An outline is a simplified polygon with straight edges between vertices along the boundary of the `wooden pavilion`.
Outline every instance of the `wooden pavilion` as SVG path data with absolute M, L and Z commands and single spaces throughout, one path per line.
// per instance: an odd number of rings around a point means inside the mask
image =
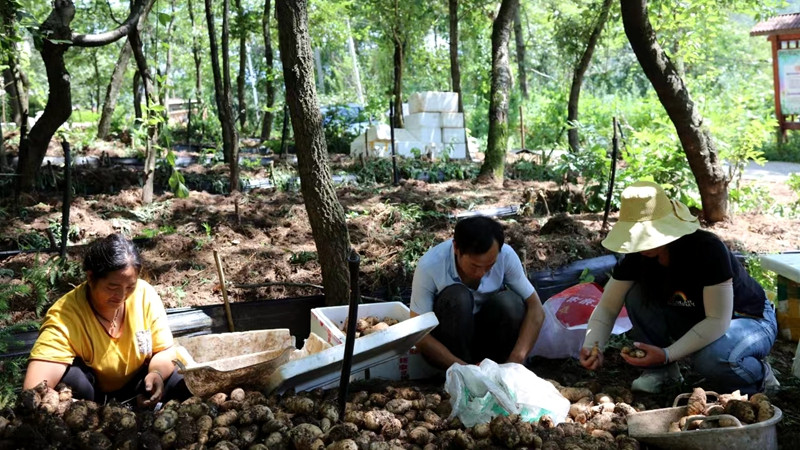
M 772 51 L 775 109 L 780 131 L 780 139 L 785 139 L 786 129 L 800 130 L 800 13 L 790 13 L 776 16 L 755 25 L 750 32 L 750 36 L 767 36 L 767 40 L 772 43 Z

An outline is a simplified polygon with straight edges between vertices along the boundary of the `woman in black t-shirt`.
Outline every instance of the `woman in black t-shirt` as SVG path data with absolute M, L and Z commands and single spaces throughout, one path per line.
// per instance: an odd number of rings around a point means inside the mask
M 633 325 L 631 336 L 637 341 L 634 345 L 646 353 L 641 359 L 622 354 L 626 362 L 645 369 L 644 374 L 633 382 L 632 389 L 648 392 L 660 392 L 665 385 L 682 381 L 676 360 L 690 357 L 694 369 L 707 379 L 704 387 L 727 393 L 739 389 L 743 393 L 753 393 L 778 384 L 765 358 L 776 340 L 777 328 L 774 309 L 761 287 L 746 271 L 721 240 L 713 234 L 699 229 L 698 221 L 681 202 L 670 200 L 658 184 L 643 181 L 632 184 L 622 192 L 620 218 L 602 244 L 607 248 L 626 255 L 615 268 L 600 301 L 589 322 L 580 361 L 586 369 L 597 370 L 603 365 L 602 353 L 593 356 L 591 350 L 595 343 L 602 348 L 607 341 L 616 318 L 624 304 Z

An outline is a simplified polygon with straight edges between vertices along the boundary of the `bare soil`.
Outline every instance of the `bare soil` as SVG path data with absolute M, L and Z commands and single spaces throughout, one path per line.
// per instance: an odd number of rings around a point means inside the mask
M 77 195 L 70 208 L 70 243 L 77 246 L 114 231 L 152 238 L 140 245 L 147 267 L 146 274 L 168 307 L 216 304 L 223 302 L 212 251 L 219 251 L 226 277 L 232 285 L 228 294 L 232 301 L 294 297 L 322 293 L 320 268 L 302 196 L 298 191 L 254 190 L 244 194 L 226 196 L 194 191 L 183 200 L 162 192 L 151 205 L 141 206 L 138 172 L 128 169 L 77 169 L 76 179 L 88 192 L 110 187 L 114 194 Z M 451 236 L 455 215 L 469 210 L 521 205 L 526 190 L 541 191 L 547 198 L 552 215 L 546 215 L 541 202 L 534 207 L 533 214 L 502 219 L 508 243 L 518 252 L 529 270 L 554 269 L 575 261 L 608 254 L 599 243 L 603 239 L 602 214 L 555 214 L 564 196 L 579 202 L 582 195 L 576 186 L 564 192 L 555 183 L 508 180 L 499 185 L 486 185 L 465 181 L 435 183 L 407 179 L 398 185 L 344 185 L 336 189 L 345 211 L 352 245 L 361 256 L 361 290 L 365 295 L 390 300 L 409 296 L 414 263 L 428 247 Z M 800 220 L 761 214 L 736 215 L 732 221 L 708 227 L 736 251 L 763 253 L 793 250 L 800 248 Z M 0 199 L 5 215 L 0 222 L 0 250 L 16 250 L 33 242 L 47 242 L 47 230 L 57 228 L 61 215 L 60 192 L 23 198 L 22 215 L 13 216 L 9 199 Z M 770 356 L 783 389 L 774 403 L 784 410 L 784 419 L 779 428 L 783 448 L 789 448 L 800 428 L 800 382 L 790 374 L 795 343 L 780 340 Z M 613 368 L 598 375 L 588 374 L 572 360 L 535 360 L 532 367 L 539 375 L 571 385 L 580 380 L 627 386 L 639 374 L 607 354 Z M 22 253 L 0 260 L 0 268 L 12 270 L 18 281 L 23 269 L 42 263 L 49 255 Z M 799 201 L 784 184 L 762 182 L 776 201 L 785 205 Z M 34 317 L 32 299 L 14 299 L 11 322 Z M 52 302 L 83 280 L 76 277 L 62 279 L 48 294 Z M 668 395 L 640 399 L 650 407 L 663 407 L 672 402 Z M 185 173 L 225 173 L 225 169 L 192 166 Z M 80 251 L 68 254 L 71 261 L 80 262 Z M 245 284 L 270 284 L 260 288 L 244 288 Z M 702 382 L 687 375 L 687 383 Z M 263 170 L 248 175 L 266 176 Z

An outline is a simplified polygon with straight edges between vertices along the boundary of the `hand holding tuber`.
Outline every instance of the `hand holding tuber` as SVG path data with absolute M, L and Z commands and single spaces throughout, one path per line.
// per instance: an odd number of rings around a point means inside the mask
M 587 369 L 592 371 L 598 370 L 602 367 L 604 359 L 603 353 L 599 349 L 595 352 L 594 349 L 595 348 L 585 347 L 580 350 L 579 361 L 582 366 Z
M 666 355 L 663 349 L 659 347 L 635 341 L 633 349 L 629 349 L 629 352 L 621 351 L 621 356 L 628 364 L 639 367 L 646 367 L 662 365 L 666 363 Z M 644 355 L 640 354 L 643 350 Z
M 159 371 L 153 370 L 146 375 L 143 381 L 144 389 L 144 393 L 140 393 L 137 400 L 140 406 L 149 408 L 155 406 L 162 398 L 164 390 L 164 380 Z

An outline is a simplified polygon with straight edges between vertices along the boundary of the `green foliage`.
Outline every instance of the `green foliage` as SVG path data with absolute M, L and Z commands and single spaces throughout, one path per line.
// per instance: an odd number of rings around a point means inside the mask
M 728 192 L 729 196 L 730 207 L 733 212 L 740 213 L 768 213 L 773 210 L 774 204 L 774 200 L 766 187 L 753 185 L 744 185 L 742 186 L 730 188 Z
M 751 277 L 755 279 L 762 287 L 766 292 L 776 292 L 777 288 L 776 283 L 776 277 L 774 273 L 763 268 L 760 257 L 757 253 L 749 253 L 745 255 L 745 262 L 744 264 L 745 268 Z
M 177 231 L 175 227 L 171 225 L 163 225 L 157 228 L 148 228 L 142 229 L 136 237 L 137 238 L 147 238 L 151 239 L 159 235 L 166 235 L 173 234 Z
M 80 263 L 57 256 L 52 257 L 40 264 L 38 254 L 31 267 L 22 268 L 22 282 L 31 284 L 32 290 L 31 294 L 34 305 L 34 310 L 37 316 L 41 316 L 44 309 L 50 303 L 49 294 L 60 282 L 65 281 L 74 282 L 83 279 L 83 273 Z
M 479 167 L 472 163 L 448 159 L 440 159 L 435 161 L 413 158 L 398 158 L 397 162 L 399 177 L 405 179 L 417 179 L 429 182 L 442 182 L 446 181 L 471 179 L 477 176 Z M 393 177 L 392 161 L 388 158 L 369 158 L 364 165 L 358 165 L 352 170 L 358 178 L 359 183 L 393 183 Z
M 317 252 L 311 251 L 301 251 L 299 252 L 292 252 L 289 259 L 289 263 L 293 265 L 303 265 L 310 261 L 318 260 Z
M 412 274 L 416 268 L 417 262 L 428 250 L 435 242 L 436 239 L 434 233 L 420 232 L 413 237 L 413 238 L 406 241 L 403 248 L 400 253 L 401 265 L 404 274 Z
M 27 356 L 19 356 L 17 357 L 0 360 L 0 409 L 14 406 L 18 394 L 17 389 L 22 385 L 24 377 L 24 371 L 27 365 Z M 3 328 L 0 332 L 0 342 L 6 338 L 5 334 L 10 330 Z

